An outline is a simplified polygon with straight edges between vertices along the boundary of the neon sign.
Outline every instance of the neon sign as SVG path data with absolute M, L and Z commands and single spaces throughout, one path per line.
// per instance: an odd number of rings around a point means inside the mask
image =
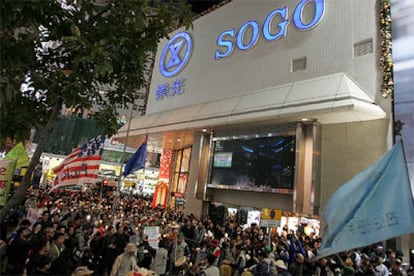
M 160 58 L 159 67 L 161 74 L 165 77 L 172 77 L 176 75 L 183 70 L 189 59 L 191 54 L 192 48 L 192 40 L 190 34 L 187 32 L 180 32 L 173 36 L 170 40 L 165 46 L 161 54 Z
M 218 60 L 230 56 L 234 50 L 235 46 L 243 51 L 250 49 L 256 44 L 260 36 L 260 23 L 254 20 L 249 20 L 242 25 L 237 33 L 235 28 L 230 29 L 223 32 L 217 37 L 217 46 L 222 48 L 215 51 L 215 59 Z M 301 0 L 294 10 L 293 12 L 292 19 L 293 24 L 298 31 L 306 31 L 315 27 L 322 19 L 324 14 L 325 8 L 324 0 Z M 276 41 L 286 36 L 289 22 L 288 15 L 288 7 L 283 7 L 270 12 L 263 23 L 262 30 L 263 37 L 268 41 Z M 303 12 L 306 6 L 312 2 L 314 7 L 314 12 L 312 20 L 308 23 L 304 23 L 303 16 Z M 279 23 L 277 25 L 277 32 L 272 31 L 272 24 L 276 17 L 280 19 Z M 248 42 L 244 41 L 245 32 L 250 29 L 251 31 L 251 36 Z

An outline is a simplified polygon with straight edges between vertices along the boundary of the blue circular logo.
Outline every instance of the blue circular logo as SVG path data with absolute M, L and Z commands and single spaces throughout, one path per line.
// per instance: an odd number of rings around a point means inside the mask
M 161 54 L 160 59 L 159 66 L 161 74 L 165 77 L 172 77 L 179 73 L 183 69 L 187 63 L 190 57 L 192 49 L 192 40 L 190 34 L 186 32 L 180 32 L 173 36 L 170 40 L 165 46 Z

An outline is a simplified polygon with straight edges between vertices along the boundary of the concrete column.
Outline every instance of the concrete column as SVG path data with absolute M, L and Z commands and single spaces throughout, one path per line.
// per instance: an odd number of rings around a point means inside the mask
M 309 122 L 302 122 L 297 124 L 296 131 L 297 154 L 296 155 L 296 178 L 294 190 L 294 203 L 293 210 L 298 213 L 310 215 L 314 215 L 315 189 L 316 178 L 320 175 L 316 173 L 318 170 L 318 150 L 315 150 L 319 144 L 318 141 L 318 123 L 311 121 Z
M 203 200 L 205 199 L 205 195 L 207 187 L 208 168 L 210 152 L 210 134 L 198 133 L 194 133 L 194 141 L 192 147 L 190 165 L 189 176 L 187 185 L 186 202 L 184 211 L 186 215 L 193 213 L 196 217 L 201 218 L 203 215 Z

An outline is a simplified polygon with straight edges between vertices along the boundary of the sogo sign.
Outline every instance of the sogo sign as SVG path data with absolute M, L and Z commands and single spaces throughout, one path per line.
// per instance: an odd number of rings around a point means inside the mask
M 260 26 L 258 22 L 254 20 L 251 20 L 246 22 L 242 25 L 237 34 L 235 28 L 230 29 L 223 32 L 217 37 L 217 46 L 222 47 L 221 49 L 217 49 L 215 53 L 215 59 L 218 60 L 230 56 L 234 50 L 235 46 L 243 51 L 250 49 L 257 43 L 260 35 Z M 324 0 L 301 0 L 293 11 L 292 17 L 292 21 L 296 29 L 300 31 L 305 31 L 314 28 L 323 18 L 325 7 Z M 286 36 L 288 23 L 289 23 L 288 16 L 289 12 L 287 7 L 273 10 L 267 16 L 261 28 L 263 36 L 267 41 L 275 41 Z M 314 15 L 311 21 L 307 23 L 303 23 L 303 14 L 304 8 L 309 4 L 313 4 Z M 274 18 L 281 18 L 277 26 L 277 30 L 272 30 L 272 25 Z M 248 42 L 244 41 L 245 34 L 248 29 L 251 29 L 251 36 Z

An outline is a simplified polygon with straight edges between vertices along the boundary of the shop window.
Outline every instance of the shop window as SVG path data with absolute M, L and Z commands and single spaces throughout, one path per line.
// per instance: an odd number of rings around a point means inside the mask
M 171 202 L 174 206 L 181 205 L 185 204 L 185 195 L 187 188 L 189 169 L 190 160 L 191 152 L 191 147 L 189 147 L 176 151 L 175 156 L 175 161 L 174 159 L 175 166 L 174 166 L 171 189 Z

